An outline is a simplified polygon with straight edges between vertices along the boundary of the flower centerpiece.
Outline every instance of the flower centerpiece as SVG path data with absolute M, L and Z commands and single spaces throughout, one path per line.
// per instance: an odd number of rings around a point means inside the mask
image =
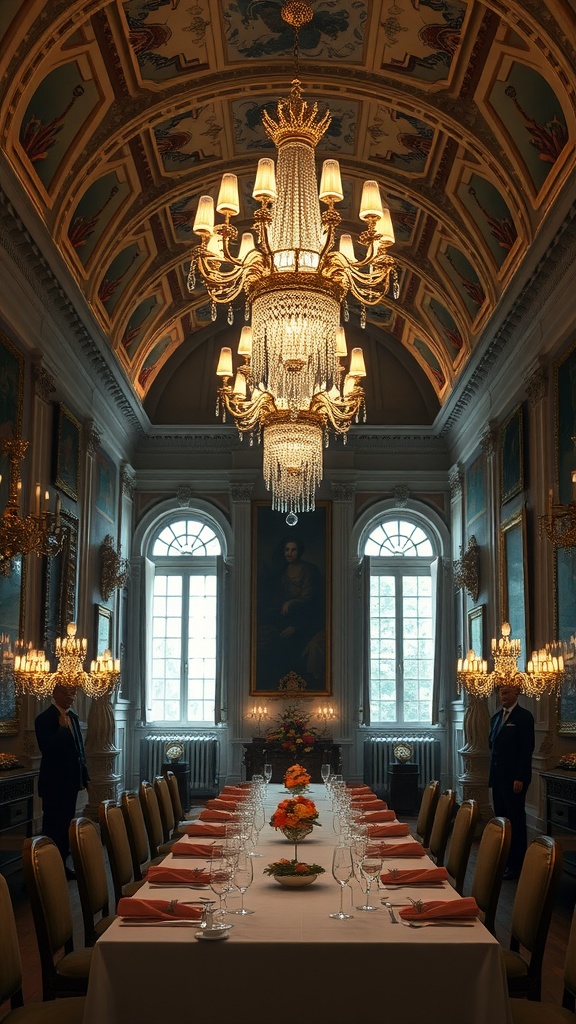
M 285 788 L 295 795 L 304 793 L 308 787 L 311 777 L 309 773 L 300 764 L 296 764 L 289 767 L 285 773 L 284 778 L 284 782 Z
M 266 741 L 294 754 L 311 753 L 320 735 L 318 730 L 309 725 L 311 714 L 301 708 L 296 704 L 291 704 L 284 708 L 278 717 L 278 724 L 266 732 Z
M 321 825 L 317 820 L 319 813 L 313 801 L 301 795 L 283 800 L 279 803 L 270 820 L 270 825 L 276 829 L 280 829 L 285 836 L 295 844 L 294 860 L 298 860 L 297 849 L 298 844 L 312 831 L 314 825 Z
M 278 861 L 273 862 L 264 869 L 264 873 L 274 877 L 279 883 L 289 887 L 299 887 L 313 883 L 318 875 L 325 872 L 324 868 L 316 863 L 308 864 L 295 859 L 291 860 L 283 858 Z

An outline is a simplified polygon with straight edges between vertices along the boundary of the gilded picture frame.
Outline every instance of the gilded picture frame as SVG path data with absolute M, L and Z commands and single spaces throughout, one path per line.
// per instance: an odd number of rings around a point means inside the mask
M 94 643 L 95 657 L 100 657 L 106 651 L 112 651 L 112 610 L 98 603 L 95 607 L 95 639 Z
M 508 622 L 511 627 L 511 637 L 520 640 L 521 651 L 517 667 L 524 671 L 530 652 L 528 589 L 528 583 L 526 571 L 527 561 L 526 536 L 526 514 L 524 508 L 504 522 L 500 529 L 500 574 L 501 622 Z
M 468 639 L 469 649 L 474 651 L 477 656 L 481 658 L 485 658 L 484 647 L 484 606 L 481 605 L 468 611 Z
M 54 485 L 74 501 L 78 501 L 80 470 L 80 447 L 81 423 L 64 404 L 59 403 L 57 414 L 56 459 Z
M 284 515 L 272 511 L 270 502 L 254 502 L 252 508 L 252 620 L 250 693 L 255 696 L 280 696 L 285 692 L 305 697 L 331 694 L 331 606 L 330 602 L 331 502 L 316 502 L 315 513 L 302 515 L 295 527 L 287 527 Z
M 524 490 L 524 462 L 523 421 L 522 406 L 519 405 L 501 427 L 500 436 L 500 470 L 501 492 L 501 504 L 505 503 Z
M 26 575 L 27 568 L 26 559 L 19 555 L 13 559 L 12 573 L 6 577 L 0 574 L 0 635 L 6 636 L 12 644 L 25 635 L 25 616 Z M 13 680 L 9 674 L 0 673 L 0 736 L 18 735 L 21 699 L 16 692 Z
M 560 503 L 567 504 L 572 500 L 572 490 L 571 473 L 574 468 L 574 440 L 576 417 L 576 341 L 567 350 L 554 367 L 554 423 L 555 433 L 554 470 L 555 492 Z M 554 554 L 554 612 L 556 635 L 560 641 L 569 641 L 572 636 L 576 636 L 576 548 L 556 548 Z M 570 660 L 567 664 L 567 682 L 562 688 L 558 701 L 558 733 L 564 735 L 576 736 L 576 665 Z

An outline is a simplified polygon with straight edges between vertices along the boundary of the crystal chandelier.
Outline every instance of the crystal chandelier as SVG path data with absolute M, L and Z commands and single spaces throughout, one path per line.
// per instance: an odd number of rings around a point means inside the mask
M 492 672 L 488 673 L 488 663 L 471 650 L 464 659 L 457 659 L 457 682 L 458 694 L 464 687 L 473 697 L 488 697 L 495 688 L 506 686 L 518 687 L 522 693 L 538 700 L 542 695 L 558 693 L 564 678 L 564 660 L 562 654 L 555 654 L 554 645 L 548 645 L 542 650 L 533 652 L 525 672 L 519 671 L 517 662 L 521 652 L 521 641 L 510 638 L 511 628 L 509 623 L 502 623 L 501 636 L 498 640 L 492 639 L 491 648 L 494 665 Z
M 28 447 L 28 442 L 18 438 L 10 439 L 0 438 L 0 451 L 5 454 L 10 464 L 10 479 L 9 496 L 0 521 L 0 575 L 9 576 L 12 570 L 15 557 L 33 552 L 37 555 L 53 556 L 62 550 L 67 531 L 60 523 L 60 514 L 61 500 L 58 495 L 55 514 L 41 508 L 41 489 L 39 483 L 35 487 L 35 511 L 25 516 L 21 516 L 21 494 L 22 488 L 19 467 Z M 44 503 L 48 503 L 49 493 L 45 492 Z
M 77 627 L 73 622 L 67 625 L 67 635 L 63 638 L 57 638 L 55 642 L 55 653 L 58 663 L 56 671 L 52 672 L 44 651 L 29 649 L 14 658 L 14 678 L 17 689 L 20 693 L 33 695 L 40 699 L 50 696 L 57 684 L 69 689 L 81 688 L 92 698 L 102 697 L 112 692 L 120 679 L 120 663 L 118 659 L 113 659 L 110 651 L 105 651 L 103 655 L 91 662 L 90 671 L 86 672 L 83 667 L 86 656 L 88 642 L 86 638 L 76 637 Z
M 546 515 L 540 517 L 540 537 L 544 532 L 555 547 L 568 549 L 576 547 L 576 469 L 571 474 L 573 500 L 567 504 L 553 503 L 553 491 L 549 489 L 549 496 L 548 507 Z M 571 439 L 576 449 L 576 436 Z
M 347 344 L 341 320 L 348 321 L 348 294 L 361 303 L 360 323 L 365 328 L 367 307 L 377 305 L 389 292 L 399 297 L 397 266 L 387 250 L 395 239 L 389 209 L 383 205 L 377 181 L 364 182 L 359 215 L 366 226 L 357 238 L 364 251 L 357 259 L 351 234 L 335 235 L 342 218 L 334 206 L 344 198 L 338 161 L 324 160 L 319 190 L 315 171 L 314 150 L 330 124 L 330 111 L 321 114 L 303 99 L 300 81 L 295 78 L 288 98 L 279 101 L 275 118 L 263 112 L 263 128 L 277 149 L 277 165 L 271 158 L 260 158 L 252 196 L 260 205 L 254 216 L 253 232 L 244 232 L 237 248 L 238 231 L 230 220 L 240 212 L 237 176 L 224 173 L 215 209 L 225 220 L 215 225 L 213 197 L 201 196 L 193 228 L 202 243 L 193 249 L 188 285 L 192 292 L 199 274 L 210 296 L 213 321 L 218 303 L 228 305 L 228 323 L 233 324 L 233 302 L 244 293 L 246 326 L 241 331 L 238 353 L 243 361 L 234 373 L 231 348 L 223 348 L 216 373 L 223 379 L 218 392 L 217 414 L 230 414 L 241 432 L 264 441 L 264 479 L 272 494 L 272 508 L 290 512 L 314 510 L 314 494 L 322 478 L 322 450 L 332 432 L 345 438 L 351 424 L 364 414 L 364 392 L 360 382 L 366 374 L 361 348 L 354 349 L 346 372 Z M 294 28 L 296 54 L 299 27 L 313 16 L 308 3 L 287 2 L 281 9 L 282 18 Z

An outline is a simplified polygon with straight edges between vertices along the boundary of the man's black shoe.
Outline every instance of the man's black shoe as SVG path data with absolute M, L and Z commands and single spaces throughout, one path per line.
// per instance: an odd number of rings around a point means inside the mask
M 69 880 L 76 880 L 77 876 L 74 870 L 70 868 L 66 867 L 65 866 L 65 870 L 66 878 Z

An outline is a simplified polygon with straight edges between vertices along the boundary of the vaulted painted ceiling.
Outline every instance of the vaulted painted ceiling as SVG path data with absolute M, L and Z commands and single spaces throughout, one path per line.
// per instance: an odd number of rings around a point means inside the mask
M 239 176 L 242 208 L 236 226 L 248 231 L 255 206 L 251 194 L 258 156 L 272 147 L 261 126 L 261 112 L 286 94 L 294 74 L 292 30 L 280 19 L 281 0 L 50 0 L 2 0 L 0 7 L 0 157 L 7 172 L 22 187 L 115 354 L 127 381 L 154 421 L 213 422 L 216 352 L 224 338 L 241 330 L 227 325 L 225 308 L 213 325 L 203 288 L 186 291 L 194 211 L 201 193 L 216 194 L 223 169 Z M 400 295 L 371 311 L 365 333 L 370 422 L 401 422 L 402 394 L 413 386 L 422 423 L 431 421 L 454 387 L 574 171 L 576 130 L 576 12 L 571 0 L 509 2 L 466 0 L 315 0 L 313 21 L 300 32 L 299 72 L 306 98 L 330 109 L 333 121 L 317 149 L 317 162 L 337 154 L 344 179 L 343 227 L 355 236 L 359 231 L 358 209 L 363 179 L 376 178 L 389 202 L 396 233 L 394 252 L 400 268 Z M 176 414 L 170 391 L 186 369 L 188 403 Z M 385 407 L 393 367 L 397 371 L 396 413 Z M 351 308 L 351 324 L 360 331 L 358 310 Z

